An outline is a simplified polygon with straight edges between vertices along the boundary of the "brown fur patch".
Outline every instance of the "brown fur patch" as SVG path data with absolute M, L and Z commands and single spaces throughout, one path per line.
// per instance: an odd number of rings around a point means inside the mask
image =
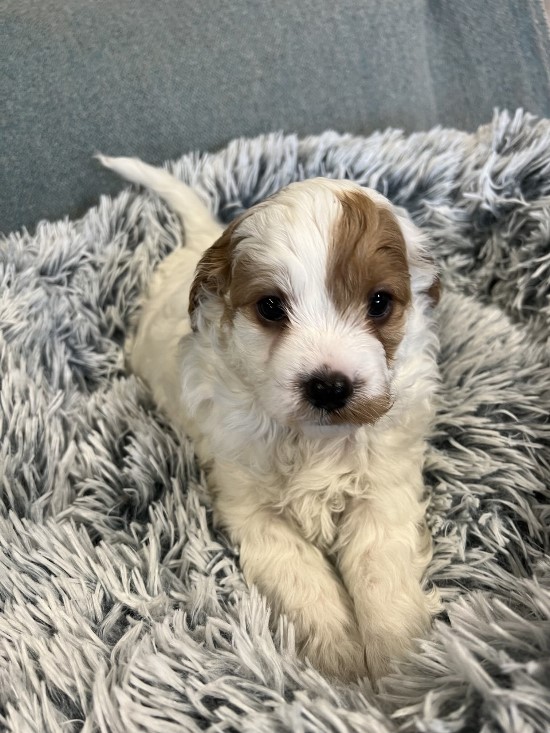
M 365 327 L 377 336 L 385 350 L 387 359 L 390 363 L 403 336 L 407 308 L 411 300 L 410 277 L 404 238 L 397 221 L 390 209 L 374 202 L 367 194 L 360 191 L 344 191 L 337 194 L 342 206 L 342 213 L 334 228 L 328 261 L 327 290 L 337 309 L 343 314 L 364 313 Z M 392 310 L 387 318 L 375 319 L 368 316 L 368 301 L 376 291 L 384 291 L 392 295 Z
M 386 393 L 375 398 L 354 398 L 343 408 L 328 414 L 329 424 L 337 425 L 342 424 L 348 424 L 360 426 L 367 424 L 372 425 L 379 419 L 389 411 L 393 403 L 389 394 Z
M 234 250 L 240 239 L 236 232 L 238 226 L 248 214 L 248 212 L 233 221 L 211 247 L 206 250 L 198 263 L 189 295 L 189 316 L 193 329 L 195 329 L 195 319 L 194 314 L 203 298 L 208 295 L 222 297 L 228 292 L 232 277 L 232 262 Z
M 225 302 L 222 322 L 229 324 L 233 322 L 237 309 L 248 319 L 264 328 L 272 337 L 270 353 L 275 349 L 288 329 L 288 322 L 267 322 L 259 316 L 255 306 L 258 300 L 267 296 L 276 296 L 285 301 L 285 296 L 275 283 L 272 271 L 262 271 L 254 260 L 244 255 L 234 262 L 234 250 L 242 239 L 238 231 L 238 226 L 251 211 L 244 214 L 231 223 L 216 242 L 204 253 L 196 268 L 194 280 L 190 290 L 189 305 L 189 314 L 192 326 L 196 329 L 194 314 L 205 296 L 217 296 Z
M 266 333 L 270 335 L 271 339 L 269 350 L 270 357 L 281 342 L 284 335 L 288 333 L 289 320 L 275 321 L 271 322 L 261 318 L 255 306 L 261 298 L 272 296 L 278 297 L 287 305 L 288 299 L 282 289 L 277 283 L 272 270 L 262 271 L 257 262 L 243 255 L 238 261 L 234 269 L 230 290 L 231 318 L 233 318 L 236 311 L 238 310 L 253 323 L 262 327 Z M 284 280 L 284 273 L 281 273 L 280 281 Z
M 254 305 L 263 297 L 272 296 L 280 297 L 285 302 L 285 296 L 280 287 L 276 283 L 273 270 L 262 269 L 256 261 L 245 254 L 240 256 L 233 270 L 229 298 L 231 305 L 234 310 Z

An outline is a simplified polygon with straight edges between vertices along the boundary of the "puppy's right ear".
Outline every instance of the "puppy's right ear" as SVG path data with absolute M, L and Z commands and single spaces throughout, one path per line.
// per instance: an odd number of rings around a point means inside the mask
M 231 223 L 215 243 L 205 251 L 198 264 L 195 273 L 189 296 L 189 316 L 193 331 L 197 331 L 197 320 L 198 310 L 201 304 L 206 298 L 215 297 L 222 299 L 229 289 L 231 278 L 232 265 L 234 250 L 240 239 L 234 232 L 244 217 L 241 216 Z

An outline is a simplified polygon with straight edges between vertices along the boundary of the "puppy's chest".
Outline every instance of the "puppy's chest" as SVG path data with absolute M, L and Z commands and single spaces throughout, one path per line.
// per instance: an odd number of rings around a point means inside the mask
M 285 486 L 278 506 L 279 510 L 295 524 L 306 539 L 324 551 L 330 550 L 337 537 L 339 524 L 350 499 L 365 494 L 367 487 L 366 477 L 357 470 L 351 467 L 343 471 L 330 474 L 326 472 L 306 472 L 298 474 Z

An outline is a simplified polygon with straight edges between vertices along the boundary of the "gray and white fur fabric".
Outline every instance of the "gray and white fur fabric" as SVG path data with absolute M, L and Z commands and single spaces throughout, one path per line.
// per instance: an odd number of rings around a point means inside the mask
M 442 274 L 443 295 L 437 309 L 441 378 L 423 478 L 431 494 L 426 514 L 434 548 L 427 575 L 438 588 L 444 606 L 431 631 L 372 689 L 368 681 L 332 682 L 298 654 L 301 642 L 288 618 L 273 615 L 263 596 L 244 582 L 238 548 L 214 526 L 211 498 L 191 440 L 177 435 L 140 380 L 125 370 L 123 345 L 157 265 L 185 243 L 184 226 L 168 205 L 147 191 L 127 190 L 113 200 L 105 198 L 79 222 L 42 223 L 33 236 L 25 232 L 5 237 L 0 248 L 0 342 L 0 728 L 10 731 L 357 731 L 546 731 L 550 720 L 550 121 L 503 112 L 473 134 L 440 129 L 408 136 L 394 129 L 363 138 L 327 133 L 302 140 L 277 134 L 234 142 L 216 155 L 188 155 L 169 167 L 227 223 L 288 184 L 318 176 L 354 181 L 377 191 L 402 208 L 429 237 Z

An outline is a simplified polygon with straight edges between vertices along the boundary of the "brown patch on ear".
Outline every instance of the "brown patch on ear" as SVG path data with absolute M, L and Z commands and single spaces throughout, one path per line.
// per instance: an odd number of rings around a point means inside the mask
M 332 245 L 328 260 L 327 289 L 337 309 L 343 314 L 357 313 L 364 317 L 366 327 L 378 337 L 384 347 L 388 363 L 392 360 L 403 335 L 407 308 L 411 300 L 410 277 L 405 240 L 398 222 L 390 208 L 376 203 L 364 191 L 339 191 L 338 197 L 342 206 L 342 213 L 334 228 Z M 379 320 L 368 317 L 368 299 L 377 291 L 384 291 L 392 295 L 392 310 L 388 318 Z
M 240 239 L 235 235 L 235 231 L 246 215 L 246 213 L 233 221 L 211 247 L 206 250 L 198 263 L 189 295 L 189 316 L 193 330 L 196 330 L 196 322 L 195 313 L 203 298 L 207 295 L 213 295 L 221 298 L 229 289 L 231 278 L 231 271 L 233 252 Z

